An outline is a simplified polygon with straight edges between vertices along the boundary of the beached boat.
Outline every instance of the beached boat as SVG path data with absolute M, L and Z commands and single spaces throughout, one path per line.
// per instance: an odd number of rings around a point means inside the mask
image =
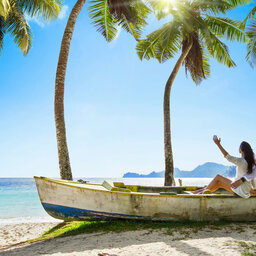
M 253 196 L 248 199 L 244 199 L 230 193 L 194 195 L 190 192 L 198 188 L 195 187 L 156 187 L 125 185 L 122 183 L 105 181 L 101 184 L 84 183 L 41 177 L 35 177 L 36 184 L 41 202 L 44 208 L 48 214 L 57 219 L 70 220 L 103 219 L 112 219 L 114 218 L 151 220 L 184 221 L 188 220 L 199 221 L 221 220 L 244 221 L 256 221 L 256 196 Z

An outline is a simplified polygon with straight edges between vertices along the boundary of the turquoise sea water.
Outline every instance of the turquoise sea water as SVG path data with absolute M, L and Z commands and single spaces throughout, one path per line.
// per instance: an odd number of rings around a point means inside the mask
M 41 205 L 38 195 L 35 182 L 33 178 L 0 178 L 0 223 L 6 223 L 36 221 L 45 221 L 54 220 L 49 216 L 48 216 Z M 163 178 L 88 178 L 84 179 L 93 183 L 102 183 L 106 179 L 108 180 L 124 182 L 126 184 L 135 185 L 162 186 L 164 182 Z M 203 185 L 208 184 L 211 178 L 183 178 L 183 185 L 196 185 L 200 186 Z

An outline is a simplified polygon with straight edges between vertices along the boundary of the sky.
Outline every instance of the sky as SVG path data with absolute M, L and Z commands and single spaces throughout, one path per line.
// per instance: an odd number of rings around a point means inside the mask
M 123 30 L 113 42 L 108 43 L 92 24 L 87 12 L 88 4 L 86 3 L 78 18 L 73 36 L 68 63 L 65 88 L 65 115 L 68 144 L 73 177 L 121 177 L 126 172 L 146 173 L 164 170 L 163 125 L 163 96 L 165 84 L 171 72 L 177 58 L 172 59 L 161 65 L 155 60 L 140 60 L 135 52 L 136 41 Z M 57 149 L 54 119 L 54 91 L 56 70 L 61 40 L 68 16 L 75 2 L 71 0 L 65 3 L 59 19 L 47 24 L 35 19 L 28 19 L 33 31 L 33 47 L 25 58 L 10 36 L 6 36 L 0 60 L 1 79 L 0 84 L 0 177 L 27 177 L 40 176 L 59 177 Z M 171 124 L 173 149 L 175 166 L 183 170 L 192 170 L 197 166 L 206 162 L 215 162 L 229 165 L 212 141 L 212 136 L 216 134 L 221 137 L 224 148 L 232 155 L 238 156 L 238 149 L 242 140 L 248 141 L 256 151 L 255 117 L 256 101 L 255 71 L 245 60 L 246 46 L 238 43 L 228 43 L 230 54 L 237 64 L 236 68 L 230 69 L 211 59 L 211 76 L 197 87 L 190 77 L 186 77 L 183 66 L 175 79 L 171 95 Z M 252 6 L 237 9 L 230 14 L 231 18 L 244 18 Z M 161 25 L 151 16 L 148 21 L 149 25 L 146 29 L 146 33 L 152 31 Z

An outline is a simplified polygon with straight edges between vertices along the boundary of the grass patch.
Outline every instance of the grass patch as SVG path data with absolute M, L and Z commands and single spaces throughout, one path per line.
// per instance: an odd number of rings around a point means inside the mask
M 159 222 L 153 221 L 119 220 L 106 221 L 84 221 L 64 222 L 57 225 L 44 233 L 43 235 L 36 239 L 30 240 L 31 242 L 59 237 L 63 237 L 81 234 L 98 233 L 119 232 L 141 230 L 149 230 L 150 232 L 157 229 L 165 229 L 167 230 L 166 234 L 172 235 L 174 231 L 175 232 L 179 232 L 187 237 L 188 237 L 190 232 L 192 233 L 196 233 L 203 228 L 207 227 L 211 229 L 218 229 L 222 226 L 230 225 L 230 222 L 218 222 L 214 223 L 204 222 Z M 186 231 L 186 229 L 191 229 L 190 231 Z
M 229 226 L 231 229 L 235 229 L 236 231 L 243 231 L 240 229 L 236 230 L 237 227 L 232 227 L 233 223 L 225 221 L 213 222 L 170 222 L 152 221 L 130 220 L 107 220 L 103 221 L 81 221 L 65 222 L 58 224 L 54 227 L 47 231 L 40 237 L 26 242 L 29 243 L 51 239 L 53 238 L 71 236 L 80 234 L 101 233 L 116 232 L 120 232 L 142 230 L 146 230 L 150 233 L 157 230 L 165 229 L 165 234 L 172 236 L 176 232 L 180 233 L 183 238 L 189 238 L 192 233 L 197 233 L 204 228 L 207 228 L 206 231 L 219 230 L 220 228 Z
M 256 254 L 256 244 L 255 244 L 248 242 L 249 243 L 243 242 L 238 242 L 237 245 L 242 248 L 243 252 L 242 250 L 241 256 L 255 256 Z

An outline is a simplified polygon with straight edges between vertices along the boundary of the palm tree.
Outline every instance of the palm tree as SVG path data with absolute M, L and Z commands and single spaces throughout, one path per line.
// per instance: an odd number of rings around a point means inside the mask
M 178 51 L 182 51 L 167 81 L 165 86 L 163 107 L 164 111 L 164 141 L 165 163 L 165 185 L 170 186 L 175 184 L 173 174 L 174 166 L 171 139 L 170 116 L 170 99 L 171 89 L 175 78 L 182 64 L 185 66 L 185 71 L 190 73 L 192 80 L 198 85 L 202 80 L 207 78 L 210 74 L 209 56 L 213 57 L 220 63 L 233 68 L 235 65 L 229 54 L 227 45 L 220 40 L 223 39 L 230 41 L 246 42 L 246 37 L 242 30 L 242 22 L 232 20 L 228 18 L 218 17 L 217 14 L 224 14 L 234 7 L 234 3 L 229 3 L 223 0 L 199 0 L 167 1 L 157 2 L 149 0 L 155 12 L 158 19 L 167 18 L 171 15 L 170 21 L 165 24 L 159 29 L 147 35 L 146 39 L 140 41 L 137 45 L 137 52 L 141 60 L 146 59 L 155 58 L 161 63 L 173 58 Z
M 20 0 L 0 0 L 0 54 L 3 47 L 3 43 L 5 34 L 9 34 L 14 37 L 14 41 L 23 52 L 24 55 L 26 55 L 30 49 L 32 45 L 32 32 L 26 18 L 27 16 L 34 17 L 42 17 L 44 21 L 50 21 L 58 17 L 59 12 L 61 8 L 61 0 L 53 0 L 49 1 L 41 0 L 34 1 Z
M 145 19 L 149 11 L 145 4 L 140 0 L 93 0 L 90 2 L 89 13 L 95 25 L 96 25 L 97 29 L 105 38 L 109 42 L 114 39 L 117 34 L 119 27 L 123 28 L 134 36 L 137 41 L 139 39 L 141 28 L 146 24 Z M 78 16 L 86 0 L 78 0 L 74 6 L 71 12 L 63 35 L 56 74 L 55 89 L 55 119 L 58 153 L 60 173 L 61 179 L 72 180 L 72 174 L 67 144 L 64 114 L 64 93 L 65 77 L 70 46 L 75 24 Z

